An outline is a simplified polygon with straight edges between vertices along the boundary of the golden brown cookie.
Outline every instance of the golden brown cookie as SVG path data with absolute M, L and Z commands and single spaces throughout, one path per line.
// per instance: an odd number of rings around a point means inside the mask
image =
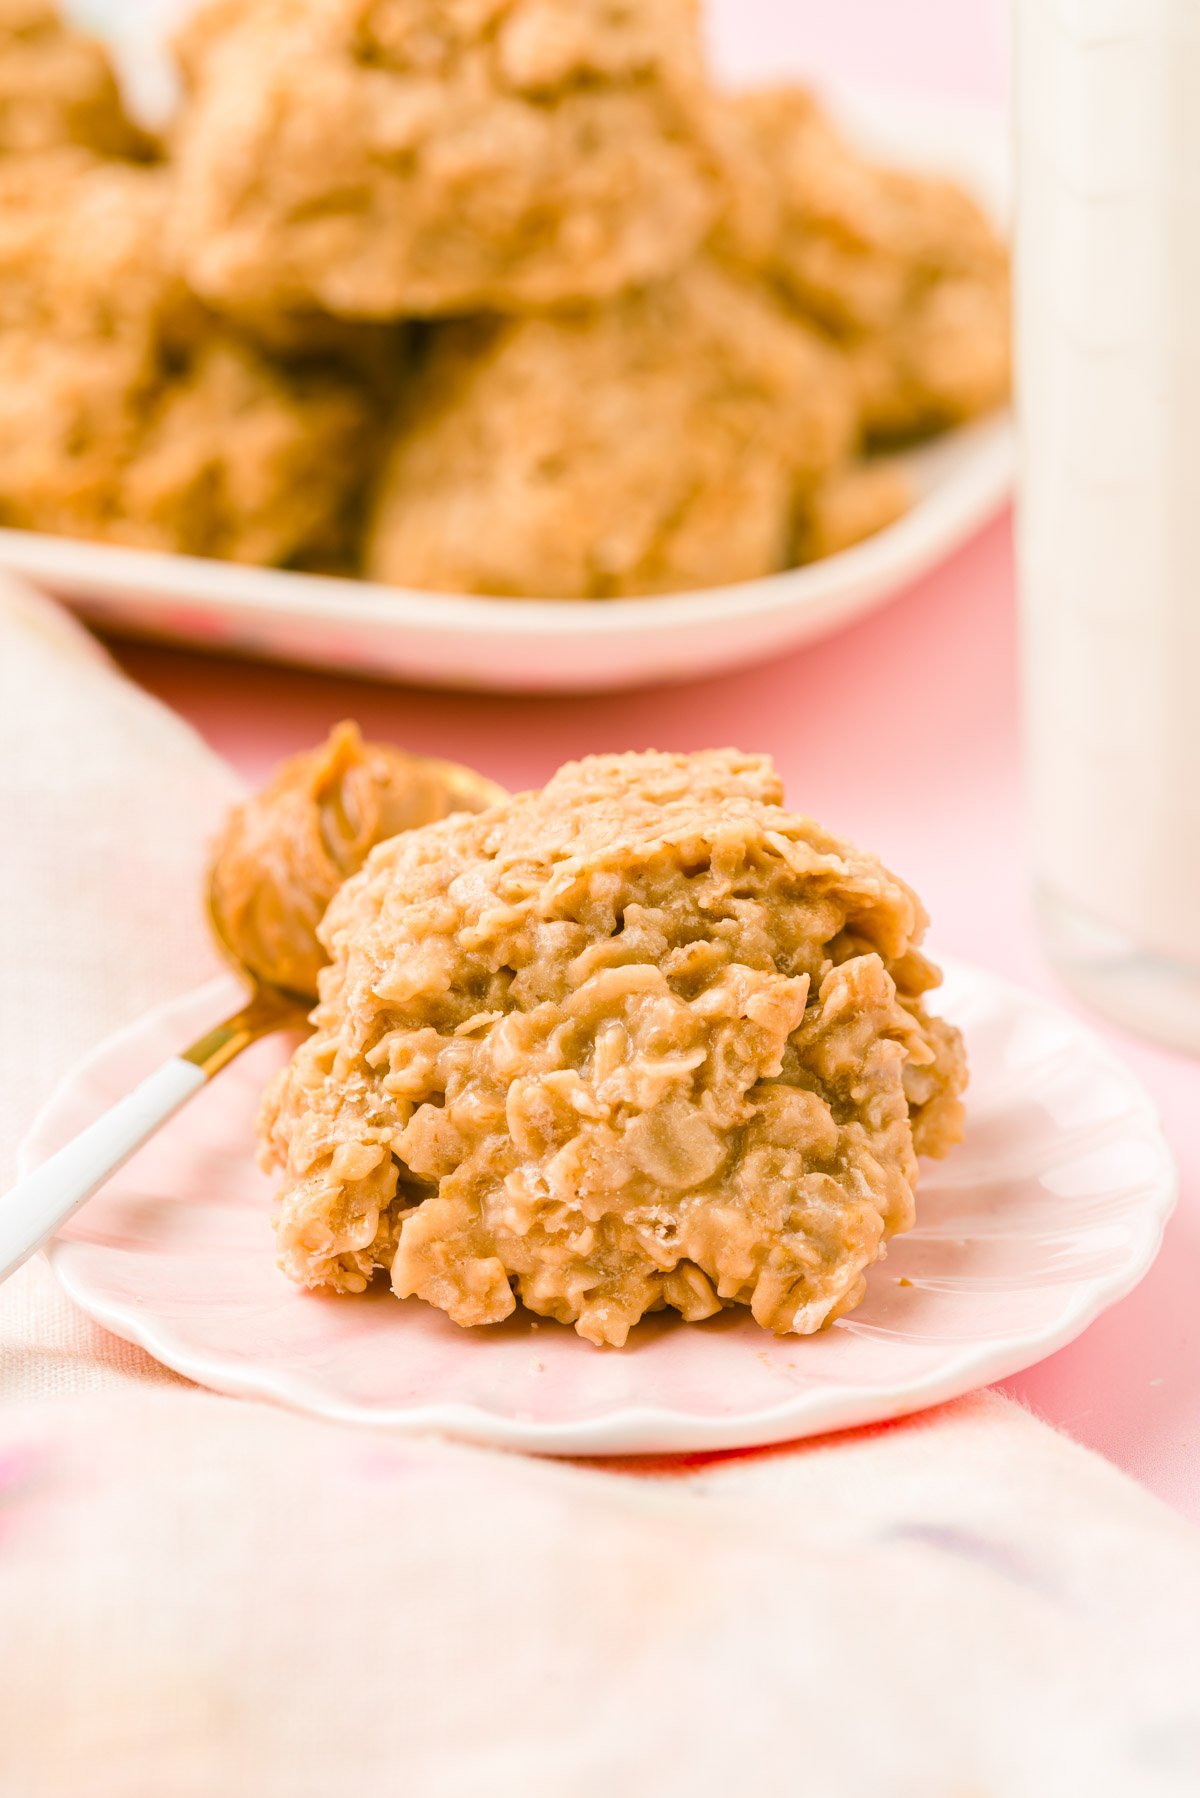
M 0 154 L 35 152 L 76 143 L 103 155 L 141 157 L 152 152 L 152 142 L 127 116 L 106 50 L 99 42 L 67 26 L 50 0 L 0 0 Z
M 838 339 L 853 357 L 867 441 L 892 441 L 953 425 L 1004 402 L 1010 386 L 1009 269 L 1004 246 L 977 203 L 953 181 L 881 166 L 856 149 L 807 90 L 784 88 L 748 92 L 714 109 L 729 197 L 715 240 L 719 254 L 768 278 L 799 309 Z
M 191 96 L 179 130 L 180 244 L 195 291 L 217 306 L 266 313 L 315 307 L 352 319 L 539 306 L 603 297 L 673 270 L 694 250 L 715 215 L 716 191 L 707 147 L 697 11 L 693 0 L 620 0 L 271 0 L 219 0 L 190 27 L 182 50 Z
M 162 383 L 121 482 L 117 510 L 107 535 L 137 546 L 264 565 L 340 568 L 352 561 L 359 523 L 356 470 L 364 476 L 375 428 L 362 397 L 346 384 L 303 369 L 281 369 L 247 344 L 217 331 L 207 334 Z
M 283 1170 L 277 1246 L 283 1271 L 302 1284 L 359 1292 L 382 1267 L 400 1297 L 419 1296 L 465 1327 L 502 1320 L 520 1301 L 600 1344 L 620 1345 L 642 1314 L 669 1305 L 691 1321 L 740 1303 L 772 1331 L 810 1334 L 857 1304 L 887 1237 L 912 1225 L 917 1148 L 940 1153 L 959 1137 L 965 1066 L 958 1032 L 927 1015 L 923 996 L 939 977 L 917 948 L 926 922 L 919 900 L 877 861 L 783 808 L 780 784 L 766 759 L 724 752 L 596 757 L 563 768 L 542 791 L 391 839 L 338 893 L 319 931 L 333 961 L 321 976 L 315 1031 L 270 1090 L 261 1120 L 267 1164 Z
M 858 399 L 864 434 L 869 443 L 888 444 L 958 425 L 1001 406 L 1009 395 L 1012 380 L 1011 309 L 1007 280 L 946 276 L 917 291 L 892 325 L 845 345 Z
M 157 250 L 162 225 L 164 190 L 161 172 L 115 161 L 101 163 L 80 150 L 66 150 L 42 156 L 0 159 L 0 521 L 8 525 L 79 535 L 101 534 L 114 505 L 120 470 L 134 451 L 144 411 L 157 385 L 157 343 L 179 298 L 165 276 Z
M 426 366 L 409 388 L 405 416 L 379 494 L 366 557 L 367 572 L 382 581 L 441 590 L 567 598 L 598 598 L 699 587 L 765 575 L 789 564 L 797 497 L 849 453 L 855 422 L 850 384 L 842 358 L 753 284 L 702 261 L 672 280 L 592 311 L 441 327 Z
M 213 322 L 186 294 L 167 260 L 164 229 L 172 195 L 169 170 L 64 152 L 0 160 L 0 521 L 7 525 L 248 561 L 283 563 L 343 556 L 374 442 L 373 413 L 353 381 L 329 371 L 287 370 Z
M 906 473 L 895 462 L 854 459 L 835 469 L 806 496 L 799 518 L 796 542 L 796 560 L 801 563 L 817 560 L 845 550 L 877 533 L 905 514 L 912 504 L 912 488 Z

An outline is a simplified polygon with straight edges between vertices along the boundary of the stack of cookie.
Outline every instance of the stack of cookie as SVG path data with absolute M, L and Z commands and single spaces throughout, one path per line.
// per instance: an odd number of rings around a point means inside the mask
M 707 75 L 694 0 L 211 0 L 178 45 L 185 100 L 161 153 L 124 121 L 106 64 L 33 0 L 0 0 L 0 522 L 291 567 L 336 567 L 435 591 L 598 599 L 747 580 L 841 548 L 895 518 L 908 497 L 886 447 L 956 424 L 1003 401 L 1009 382 L 1005 251 L 972 200 L 948 183 L 880 167 L 855 152 L 803 90 L 723 95 Z

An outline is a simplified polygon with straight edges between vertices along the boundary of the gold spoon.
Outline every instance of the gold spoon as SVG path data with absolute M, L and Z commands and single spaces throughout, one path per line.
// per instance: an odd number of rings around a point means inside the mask
M 13 1272 L 65 1222 L 185 1102 L 251 1044 L 279 1030 L 302 1027 L 317 995 L 273 980 L 242 957 L 226 933 L 216 896 L 218 858 L 209 870 L 206 897 L 207 920 L 220 953 L 249 988 L 248 1000 L 238 1011 L 166 1063 L 15 1186 L 0 1205 L 0 1282 Z M 446 790 L 468 810 L 483 810 L 507 797 L 504 790 L 472 770 L 433 758 L 412 758 L 422 770 L 445 783 Z
M 251 1044 L 279 1030 L 302 1027 L 316 999 L 316 993 L 306 993 L 266 980 L 239 958 L 225 935 L 213 895 L 214 863 L 206 891 L 206 914 L 211 933 L 224 960 L 247 984 L 251 993 L 245 1005 L 182 1052 L 180 1059 L 198 1068 L 206 1082 Z

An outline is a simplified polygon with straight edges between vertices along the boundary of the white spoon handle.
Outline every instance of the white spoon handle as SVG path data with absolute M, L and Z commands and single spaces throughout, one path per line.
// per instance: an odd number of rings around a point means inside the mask
M 177 1056 L 167 1062 L 0 1199 L 0 1282 L 9 1276 L 74 1214 L 77 1209 L 166 1121 L 206 1082 L 203 1067 Z

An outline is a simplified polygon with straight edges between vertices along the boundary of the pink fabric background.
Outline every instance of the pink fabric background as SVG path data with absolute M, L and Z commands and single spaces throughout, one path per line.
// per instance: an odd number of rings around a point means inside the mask
M 682 750 L 729 742 L 775 755 L 794 803 L 877 850 L 921 890 L 933 914 L 932 948 L 981 962 L 1070 1006 L 1046 965 L 1032 930 L 1022 814 L 1014 643 L 1014 582 L 1007 518 L 882 612 L 828 642 L 761 669 L 684 687 L 594 699 L 530 700 L 427 694 L 139 647 L 118 651 L 127 670 L 184 715 L 251 780 L 263 776 L 281 755 L 311 744 L 340 716 L 356 716 L 368 732 L 475 764 L 512 788 L 540 782 L 562 760 L 580 753 L 650 746 Z M 1200 1065 L 1097 1026 L 1145 1079 L 1163 1114 L 1183 1175 L 1182 1201 L 1158 1263 L 1142 1286 L 1074 1345 L 1004 1386 L 1043 1416 L 1125 1468 L 1178 1508 L 1200 1519 L 1200 1364 L 1195 1295 L 1200 1286 Z M 981 101 L 1003 97 L 1007 8 L 1001 0 L 862 0 L 838 9 L 808 0 L 727 0 L 717 6 L 715 34 L 724 64 L 747 76 L 770 69 L 782 41 L 788 66 L 796 66 L 798 43 L 813 70 L 872 86 L 913 86 Z

